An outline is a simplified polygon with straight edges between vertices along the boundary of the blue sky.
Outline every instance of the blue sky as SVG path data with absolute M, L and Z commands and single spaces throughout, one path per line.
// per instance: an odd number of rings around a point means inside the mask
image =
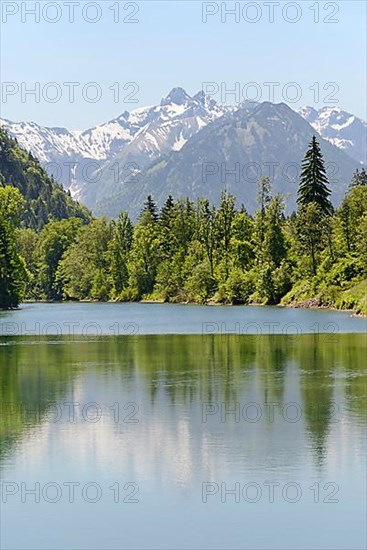
M 74 1 L 74 22 L 70 21 L 72 8 L 65 1 L 9 2 L 2 0 L 1 27 L 2 94 L 0 115 L 11 120 L 27 120 L 50 126 L 65 126 L 71 129 L 84 129 L 118 116 L 121 112 L 156 103 L 174 86 L 182 86 L 192 95 L 202 88 L 204 82 L 213 82 L 213 98 L 230 104 L 238 98 L 249 98 L 287 102 L 293 107 L 310 104 L 320 107 L 325 104 L 338 105 L 366 119 L 366 5 L 364 1 L 312 2 L 305 1 L 291 2 L 233 2 L 169 1 L 119 2 L 107 0 L 96 2 Z M 238 10 L 236 16 L 226 13 L 225 8 Z M 27 9 L 39 12 L 39 22 Z M 36 90 L 36 96 L 25 93 L 32 88 Z M 70 101 L 72 88 L 74 88 L 74 101 Z M 234 88 L 237 94 L 225 93 Z M 205 24 L 202 15 L 208 12 Z

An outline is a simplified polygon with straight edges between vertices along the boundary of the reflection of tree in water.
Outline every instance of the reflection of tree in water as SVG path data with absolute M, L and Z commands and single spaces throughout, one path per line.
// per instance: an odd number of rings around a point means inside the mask
M 362 390 L 362 377 L 356 376 L 360 370 L 359 360 L 366 349 L 360 335 L 347 334 L 343 335 L 335 335 L 333 342 L 325 335 L 319 334 L 317 335 L 306 335 L 300 340 L 297 353 L 301 375 L 300 385 L 303 402 L 303 411 L 317 462 L 321 465 L 325 459 L 328 435 L 333 423 L 340 421 L 340 416 L 343 412 L 340 408 L 343 404 L 335 402 L 334 395 L 337 377 L 343 379 L 342 387 L 345 398 L 345 404 L 349 409 L 359 392 L 366 394 Z M 353 383 L 345 376 L 349 369 L 353 374 L 352 380 L 359 380 L 350 392 Z
M 307 338 L 306 346 L 304 342 L 300 342 L 299 357 L 299 366 L 301 370 L 301 393 L 303 401 L 302 411 L 312 443 L 313 450 L 317 463 L 321 466 L 325 458 L 327 437 L 329 433 L 329 427 L 331 408 L 333 393 L 333 380 L 329 373 L 332 366 L 330 357 L 325 357 L 324 350 L 320 349 L 319 340 L 319 335 L 312 335 Z
M 233 409 L 235 403 L 243 401 L 248 392 L 255 391 L 262 404 L 276 402 L 284 404 L 286 382 L 290 364 L 301 393 L 303 402 L 301 406 L 317 460 L 321 464 L 325 455 L 327 438 L 334 411 L 333 402 L 335 376 L 340 376 L 339 382 L 349 408 L 362 417 L 366 409 L 364 380 L 361 375 L 365 367 L 365 340 L 362 335 L 340 335 L 335 343 L 326 343 L 320 335 L 305 335 L 296 339 L 284 336 L 266 336 L 256 337 L 233 335 L 161 336 L 103 337 L 88 341 L 68 341 L 59 337 L 59 343 L 42 342 L 26 345 L 27 337 L 8 339 L 13 345 L 2 346 L 0 358 L 0 387 L 2 403 L 13 403 L 14 411 L 1 410 L 0 441 L 5 452 L 21 437 L 25 429 L 31 429 L 44 418 L 50 403 L 64 400 L 64 396 L 72 390 L 75 379 L 94 372 L 97 376 L 98 383 L 93 389 L 97 401 L 104 384 L 122 390 L 134 401 L 138 390 L 141 396 L 148 395 L 153 406 L 163 396 L 167 396 L 174 412 L 180 415 L 184 406 L 199 406 L 201 402 L 224 403 L 228 410 Z M 27 417 L 22 410 L 21 405 L 28 410 L 39 408 L 40 414 Z
M 366 351 L 367 335 L 365 334 L 356 339 L 352 339 L 349 337 L 350 345 L 346 345 L 342 348 L 340 358 L 341 367 L 344 378 L 346 402 L 349 411 L 354 415 L 364 424 L 366 423 L 367 413 L 367 355 Z M 345 335 L 345 339 L 349 336 Z
M 71 388 L 75 372 L 72 365 L 69 361 L 70 355 L 68 348 L 50 343 L 53 338 L 45 338 L 45 343 L 36 342 L 32 344 L 32 338 L 29 339 L 30 344 L 25 346 L 23 337 L 9 337 L 5 340 L 8 345 L 1 346 L 0 365 L 0 394 L 1 398 L 0 417 L 0 458 L 10 450 L 17 439 L 22 437 L 25 429 L 31 429 L 41 422 L 51 405 L 63 396 Z

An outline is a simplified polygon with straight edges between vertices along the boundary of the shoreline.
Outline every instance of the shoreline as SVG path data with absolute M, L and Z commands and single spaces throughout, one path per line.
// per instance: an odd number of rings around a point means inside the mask
M 90 304 L 151 304 L 149 305 L 159 304 L 189 306 L 222 307 L 267 307 L 275 308 L 302 309 L 321 310 L 335 312 L 340 312 L 349 313 L 353 316 L 358 317 L 367 318 L 367 313 L 358 312 L 354 309 L 340 308 L 314 303 L 314 299 L 288 304 L 271 304 L 273 305 L 254 303 L 243 304 L 223 303 L 219 303 L 211 301 L 206 303 L 190 302 L 170 302 L 162 300 L 157 300 L 149 299 L 137 301 L 129 301 L 109 300 L 105 301 L 91 300 L 68 300 L 60 301 L 34 300 L 28 299 L 21 302 L 24 304 L 58 304 L 58 305 L 75 303 Z M 1 311 L 9 311 L 7 310 L 0 310 Z

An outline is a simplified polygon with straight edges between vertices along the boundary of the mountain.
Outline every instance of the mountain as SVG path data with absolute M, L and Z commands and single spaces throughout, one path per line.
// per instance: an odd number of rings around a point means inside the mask
M 91 207 L 99 197 L 98 192 L 100 176 L 111 169 L 111 178 L 128 177 L 134 169 L 142 169 L 157 158 L 174 150 L 178 151 L 190 138 L 202 128 L 231 109 L 218 105 L 214 100 L 200 92 L 192 97 L 182 88 L 177 87 L 172 89 L 168 95 L 161 100 L 160 105 L 137 109 L 130 113 L 125 112 L 117 118 L 106 123 L 81 132 L 73 132 L 63 128 L 46 128 L 33 123 L 15 123 L 5 119 L 0 120 L 0 124 L 27 150 L 32 152 L 55 178 L 71 191 L 73 196 Z M 105 162 L 114 159 L 111 163 Z
M 252 188 L 258 175 L 268 175 L 269 162 L 299 162 L 307 147 L 310 134 L 317 132 L 324 140 L 320 144 L 339 172 L 338 177 L 342 182 L 333 183 L 335 203 L 350 179 L 352 170 L 366 159 L 366 122 L 338 108 L 325 107 L 317 111 L 311 107 L 304 107 L 297 113 L 284 106 L 275 108 L 269 103 L 248 102 L 234 107 L 220 105 L 201 91 L 191 97 L 182 87 L 172 89 L 159 104 L 124 113 L 110 121 L 82 132 L 70 131 L 64 128 L 46 128 L 33 123 L 16 123 L 6 120 L 0 121 L 11 136 L 16 137 L 20 145 L 39 159 L 41 163 L 73 196 L 99 214 L 115 215 L 120 207 L 136 210 L 138 202 L 147 191 L 160 196 L 165 188 L 177 196 L 187 191 L 192 197 L 200 193 L 217 195 L 219 187 L 223 188 L 227 181 L 253 204 Z M 240 178 L 242 184 L 222 176 L 222 163 L 238 163 L 250 173 Z M 294 195 L 296 179 L 292 183 L 276 169 L 274 175 L 275 188 Z M 219 163 L 218 173 L 208 176 L 205 186 L 197 172 L 204 162 Z M 256 166 L 244 166 L 252 160 L 263 165 L 256 173 Z M 219 143 L 219 138 L 225 135 L 226 143 Z M 284 168 L 291 174 L 292 168 Z M 329 174 L 334 170 L 330 165 Z M 336 149 L 344 154 L 338 155 Z
M 155 200 L 161 205 L 169 193 L 176 197 L 187 196 L 193 199 L 200 196 L 206 196 L 212 201 L 218 203 L 221 191 L 225 188 L 236 196 L 239 203 L 243 202 L 247 210 L 251 212 L 256 208 L 257 181 L 261 175 L 271 175 L 274 191 L 284 194 L 286 198 L 288 211 L 294 208 L 299 181 L 299 167 L 315 129 L 299 115 L 285 104 L 273 104 L 265 102 L 252 109 L 240 108 L 229 116 L 223 116 L 197 133 L 177 152 L 171 153 L 169 157 L 160 160 L 138 174 L 139 184 L 120 183 L 120 191 L 108 197 L 96 207 L 97 212 L 107 212 L 114 217 L 121 210 L 126 209 L 135 217 L 138 213 L 142 203 L 148 194 L 152 194 Z M 320 137 L 319 142 L 326 161 L 334 205 L 339 203 L 359 163 L 348 156 L 334 145 Z
M 301 116 L 307 120 L 318 133 L 325 139 L 329 141 L 341 149 L 354 159 L 366 165 L 367 163 L 367 123 L 350 113 L 343 110 L 339 107 L 326 107 L 316 110 L 313 107 L 307 106 L 302 108 L 298 111 Z
M 175 88 L 161 101 L 160 105 L 132 112 L 129 120 L 137 120 L 141 128 L 130 142 L 115 155 L 100 165 L 96 172 L 92 174 L 90 180 L 83 188 L 78 196 L 82 202 L 94 208 L 98 202 L 113 195 L 121 186 L 122 182 L 132 185 L 139 183 L 136 175 L 156 161 L 174 152 L 180 151 L 187 142 L 202 129 L 224 115 L 230 109 L 220 106 L 213 100 L 201 92 L 191 97 L 181 88 Z
M 5 131 L 0 128 L 0 186 L 11 185 L 18 188 L 25 198 L 25 207 L 21 217 L 22 224 L 26 227 L 39 229 L 51 219 L 55 220 L 73 217 L 78 217 L 87 222 L 91 217 L 87 209 L 79 204 L 64 190 L 62 186 L 54 181 L 31 154 L 20 148 L 16 140 L 9 137 Z

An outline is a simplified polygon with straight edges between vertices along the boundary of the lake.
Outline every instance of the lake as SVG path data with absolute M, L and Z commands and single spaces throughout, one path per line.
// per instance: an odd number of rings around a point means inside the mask
M 24 304 L 18 311 L 0 312 L 1 450 L 1 549 L 229 548 L 264 549 L 360 549 L 366 547 L 366 320 L 344 312 L 256 307 L 212 307 L 153 304 Z

